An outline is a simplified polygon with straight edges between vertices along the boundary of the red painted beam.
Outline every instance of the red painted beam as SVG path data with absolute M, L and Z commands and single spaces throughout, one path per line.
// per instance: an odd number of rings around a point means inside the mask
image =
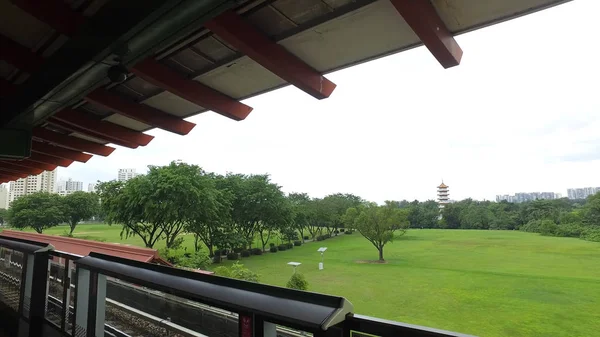
M 15 172 L 19 172 L 26 173 L 30 175 L 36 175 L 41 174 L 44 170 L 42 169 L 25 167 L 13 164 L 14 163 L 4 162 L 0 162 L 0 170 L 4 171 Z
M 225 41 L 276 75 L 316 98 L 321 99 L 329 97 L 336 87 L 334 83 L 330 81 L 313 68 L 278 44 L 270 39 L 251 24 L 234 12 L 230 10 L 205 23 L 206 27 Z
M 22 171 L 17 171 L 7 170 L 0 166 L 0 174 L 10 175 L 17 176 L 23 178 L 24 178 L 32 174 Z
M 104 121 L 100 121 L 89 117 L 82 113 L 71 109 L 64 109 L 55 114 L 53 118 L 69 124 L 77 126 L 97 134 L 101 134 L 130 143 L 131 143 L 143 146 L 147 145 L 154 137 L 149 135 L 120 126 L 119 125 Z
M 52 156 L 59 158 L 72 160 L 84 163 L 91 159 L 92 155 L 52 145 L 36 141 L 32 143 L 32 151 L 36 153 L 46 154 Z
M 447 68 L 459 65 L 462 57 L 463 52 L 451 33 L 447 28 L 434 7 L 429 0 L 391 0 L 391 2 L 396 9 L 415 33 L 443 67 Z
M 81 138 L 64 135 L 50 130 L 39 127 L 32 129 L 32 137 L 39 139 L 64 147 L 103 156 L 108 156 L 116 149 L 113 147 L 107 146 L 87 140 Z
M 59 0 L 11 0 L 12 3 L 39 20 L 47 24 L 54 29 L 59 32 L 70 37 L 76 34 L 80 26 L 84 23 L 85 19 L 83 15 L 72 10 L 72 8 L 63 1 Z
M 129 101 L 119 96 L 104 89 L 97 89 L 84 98 L 88 101 L 106 108 L 114 112 L 161 129 L 181 135 L 186 135 L 195 127 L 194 123 L 185 121 L 175 116 L 149 106 Z
M 27 160 L 13 161 L 8 162 L 6 161 L 0 161 L 0 163 L 4 164 L 9 163 L 13 165 L 14 165 L 26 168 L 41 169 L 47 171 L 52 171 L 57 168 L 57 165 L 48 164 L 36 162 L 26 159 Z
M 9 173 L 0 172 L 0 179 L 1 179 L 5 182 L 15 181 L 21 178 L 25 178 L 18 174 L 7 174 Z
M 44 61 L 42 57 L 38 56 L 29 49 L 2 35 L 0 35 L 0 59 L 1 59 L 26 72 L 31 73 L 35 72 L 41 66 Z
M 6 80 L 2 78 L 0 78 L 0 97 L 6 97 L 15 93 L 16 89 L 16 85 L 13 84 Z
M 246 118 L 252 110 L 252 108 L 220 92 L 198 82 L 186 78 L 165 66 L 152 59 L 146 59 L 133 67 L 130 71 L 136 75 L 153 84 L 189 101 L 227 117 L 238 121 Z
M 136 149 L 139 145 L 127 142 L 98 133 L 94 132 L 78 126 L 61 121 L 51 117 L 51 118 L 46 121 L 51 124 L 62 128 L 63 129 L 89 136 L 111 143 L 125 147 Z
M 55 157 L 49 155 L 38 153 L 32 153 L 28 160 L 30 160 L 35 162 L 66 167 L 73 163 L 73 160 L 64 159 Z

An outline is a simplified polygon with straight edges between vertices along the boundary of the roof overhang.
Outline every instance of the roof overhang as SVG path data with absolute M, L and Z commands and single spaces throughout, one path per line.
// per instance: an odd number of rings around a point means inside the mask
M 143 132 L 156 127 L 181 135 L 191 131 L 195 125 L 182 119 L 209 110 L 236 121 L 245 119 L 253 109 L 239 101 L 291 84 L 317 99 L 327 98 L 336 88 L 324 75 L 330 72 L 425 44 L 434 57 L 432 61 L 446 68 L 459 65 L 463 52 L 456 42 L 454 36 L 560 4 L 568 0 L 422 0 L 319 0 L 301 1 L 279 0 L 192 0 L 167 2 L 158 0 L 109 1 L 105 0 L 76 1 L 50 0 L 42 2 L 26 0 L 0 0 L 0 37 L 3 47 L 0 51 L 0 127 L 32 130 L 32 157 L 25 161 L 0 161 L 0 182 L 10 181 L 40 171 L 68 165 L 74 161 L 86 162 L 93 155 L 108 156 L 114 149 L 109 143 L 131 148 L 147 145 L 154 138 Z M 111 82 L 107 73 L 125 67 L 130 77 L 123 83 Z

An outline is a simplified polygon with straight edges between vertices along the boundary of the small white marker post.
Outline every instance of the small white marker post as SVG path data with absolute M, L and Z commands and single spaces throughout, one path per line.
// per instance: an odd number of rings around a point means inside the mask
M 320 252 L 321 256 L 321 262 L 319 264 L 319 270 L 323 270 L 324 268 L 324 253 L 327 249 L 327 247 L 321 247 L 316 251 Z
M 296 268 L 300 265 L 302 264 L 298 262 L 288 262 L 287 264 L 291 266 L 293 266 L 294 270 L 294 275 L 296 272 Z

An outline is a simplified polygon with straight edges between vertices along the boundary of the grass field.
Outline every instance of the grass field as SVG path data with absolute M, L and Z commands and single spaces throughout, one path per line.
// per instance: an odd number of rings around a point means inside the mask
M 308 279 L 311 291 L 327 293 L 344 296 L 354 304 L 356 313 L 482 336 L 499 337 L 600 336 L 600 244 L 576 239 L 545 237 L 536 234 L 508 231 L 413 230 L 385 248 L 386 264 L 364 264 L 355 261 L 377 259 L 377 251 L 358 234 L 344 235 L 322 242 L 309 243 L 293 250 L 242 259 L 244 264 L 261 275 L 261 282 L 283 286 L 291 275 L 293 269 L 285 264 L 291 261 L 301 262 L 299 269 Z M 119 227 L 108 227 L 104 225 L 81 225 L 76 232 L 81 236 L 106 238 L 106 242 L 120 242 Z M 328 246 L 325 258 L 325 270 L 318 271 L 319 254 L 315 251 L 321 246 Z M 54 228 L 47 233 L 61 234 L 65 228 Z M 140 245 L 141 240 L 132 238 L 125 242 Z M 193 241 L 190 235 L 184 244 L 191 248 Z

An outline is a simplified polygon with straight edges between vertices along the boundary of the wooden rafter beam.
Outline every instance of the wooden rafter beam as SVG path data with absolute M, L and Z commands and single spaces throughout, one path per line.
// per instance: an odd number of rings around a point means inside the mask
M 392 4 L 423 43 L 443 67 L 447 68 L 459 65 L 462 57 L 463 52 L 451 33 L 447 28 L 435 9 L 430 0 L 390 0 Z
M 51 124 L 59 127 L 66 130 L 99 139 L 104 141 L 110 143 L 134 149 L 140 146 L 134 143 L 126 142 L 116 138 L 113 138 L 103 134 L 94 132 L 76 125 L 70 124 L 54 118 L 52 117 L 46 121 Z
M 31 156 L 29 158 L 30 161 L 32 161 L 45 164 L 55 165 L 63 167 L 67 167 L 74 162 L 72 161 L 74 160 L 64 159 L 60 158 L 40 153 L 34 153 L 32 152 Z
M 180 97 L 205 108 L 235 120 L 244 120 L 252 110 L 252 108 L 224 94 L 201 83 L 186 78 L 167 67 L 152 59 L 147 59 L 131 67 L 131 72 L 143 79 Z
M 336 85 L 310 66 L 280 45 L 270 39 L 256 28 L 233 11 L 229 10 L 204 24 L 206 27 L 226 42 L 284 80 L 297 87 L 316 98 L 321 99 L 329 97 L 334 90 Z
M 158 128 L 181 135 L 187 135 L 195 126 L 195 124 L 144 104 L 139 104 L 120 97 L 118 95 L 101 88 L 90 93 L 84 98 L 88 101 L 106 108 L 117 113 Z
M 8 161 L 0 161 L 0 163 L 4 164 L 8 163 L 13 165 L 22 167 L 26 168 L 41 169 L 47 171 L 51 171 L 57 168 L 57 165 L 43 163 L 32 161 L 28 159 L 25 160 L 15 161 L 6 162 Z
M 47 24 L 54 29 L 59 32 L 70 37 L 76 34 L 76 33 L 85 21 L 85 19 L 83 15 L 74 11 L 68 4 L 60 0 L 11 0 L 12 3 L 24 11 L 41 21 Z
M 8 162 L 0 162 L 0 170 L 4 171 L 13 172 L 19 172 L 26 173 L 30 175 L 36 175 L 40 174 L 44 171 L 43 169 L 26 167 L 21 166 Z
M 18 68 L 29 73 L 33 73 L 39 69 L 44 61 L 44 59 L 34 53 L 29 49 L 6 37 L 0 34 L 0 58 Z
M 61 134 L 41 127 L 37 127 L 32 130 L 32 137 L 43 140 L 63 147 L 81 151 L 103 156 L 108 156 L 116 149 L 113 147 L 107 146 L 91 141 L 76 137 Z
M 37 141 L 33 141 L 32 144 L 32 152 L 37 153 L 44 154 L 59 158 L 65 159 L 72 160 L 84 163 L 91 159 L 92 155 L 73 150 L 60 147 Z
M 154 137 L 150 135 L 129 129 L 110 122 L 97 120 L 87 116 L 85 114 L 75 110 L 69 109 L 64 109 L 55 114 L 52 118 L 65 122 L 65 123 L 80 127 L 90 132 L 106 136 L 126 142 L 143 146 L 147 145 Z

